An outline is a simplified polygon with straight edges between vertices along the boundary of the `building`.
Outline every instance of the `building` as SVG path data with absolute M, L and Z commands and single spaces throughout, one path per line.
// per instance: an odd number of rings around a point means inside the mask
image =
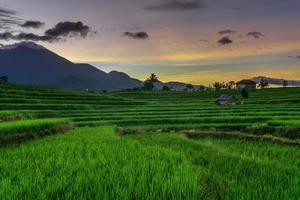
M 220 95 L 219 99 L 218 97 L 216 103 L 219 105 L 234 105 L 236 104 L 235 99 L 236 98 L 232 95 L 229 95 L 224 94 Z
M 257 83 L 257 82 L 250 80 L 244 79 L 246 80 L 242 80 L 236 83 L 236 87 L 238 90 L 247 89 L 256 89 Z

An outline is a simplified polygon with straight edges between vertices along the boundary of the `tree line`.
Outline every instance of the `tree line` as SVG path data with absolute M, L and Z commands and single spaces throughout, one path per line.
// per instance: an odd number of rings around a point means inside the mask
M 6 76 L 1 76 L 0 79 L 0 83 L 3 84 L 8 83 L 8 77 Z

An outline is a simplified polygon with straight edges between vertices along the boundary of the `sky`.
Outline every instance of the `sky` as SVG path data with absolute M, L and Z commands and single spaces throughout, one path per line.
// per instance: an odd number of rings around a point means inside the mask
M 300 80 L 300 0 L 142 0 L 17 0 L 0 0 L 0 44 L 8 44 L 25 40 L 33 40 L 60 55 L 74 62 L 92 64 L 100 69 L 108 72 L 114 70 L 123 71 L 136 78 L 143 80 L 151 73 L 156 73 L 161 81 L 178 81 L 190 83 L 207 85 L 217 81 L 235 81 L 256 76 L 267 76 L 277 78 L 293 79 Z

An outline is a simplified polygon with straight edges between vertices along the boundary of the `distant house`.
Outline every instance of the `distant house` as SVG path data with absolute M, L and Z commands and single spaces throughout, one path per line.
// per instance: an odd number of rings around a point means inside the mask
M 217 103 L 219 105 L 234 105 L 236 104 L 235 99 L 236 98 L 232 95 L 229 95 L 223 94 L 221 95 L 217 98 L 216 104 Z
M 251 80 L 245 79 L 246 80 L 242 80 L 236 83 L 236 87 L 238 90 L 247 89 L 256 89 L 257 82 Z

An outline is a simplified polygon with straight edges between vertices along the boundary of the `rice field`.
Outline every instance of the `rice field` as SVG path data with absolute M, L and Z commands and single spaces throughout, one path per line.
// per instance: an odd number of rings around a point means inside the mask
M 86 93 L 38 87 L 22 86 L 7 84 L 0 87 L 0 199 L 300 199 L 300 88 L 281 88 L 250 91 L 248 99 L 243 99 L 236 90 L 218 91 L 180 92 L 140 92 Z M 215 100 L 221 94 L 235 94 L 237 101 L 237 105 L 220 106 L 215 104 Z

